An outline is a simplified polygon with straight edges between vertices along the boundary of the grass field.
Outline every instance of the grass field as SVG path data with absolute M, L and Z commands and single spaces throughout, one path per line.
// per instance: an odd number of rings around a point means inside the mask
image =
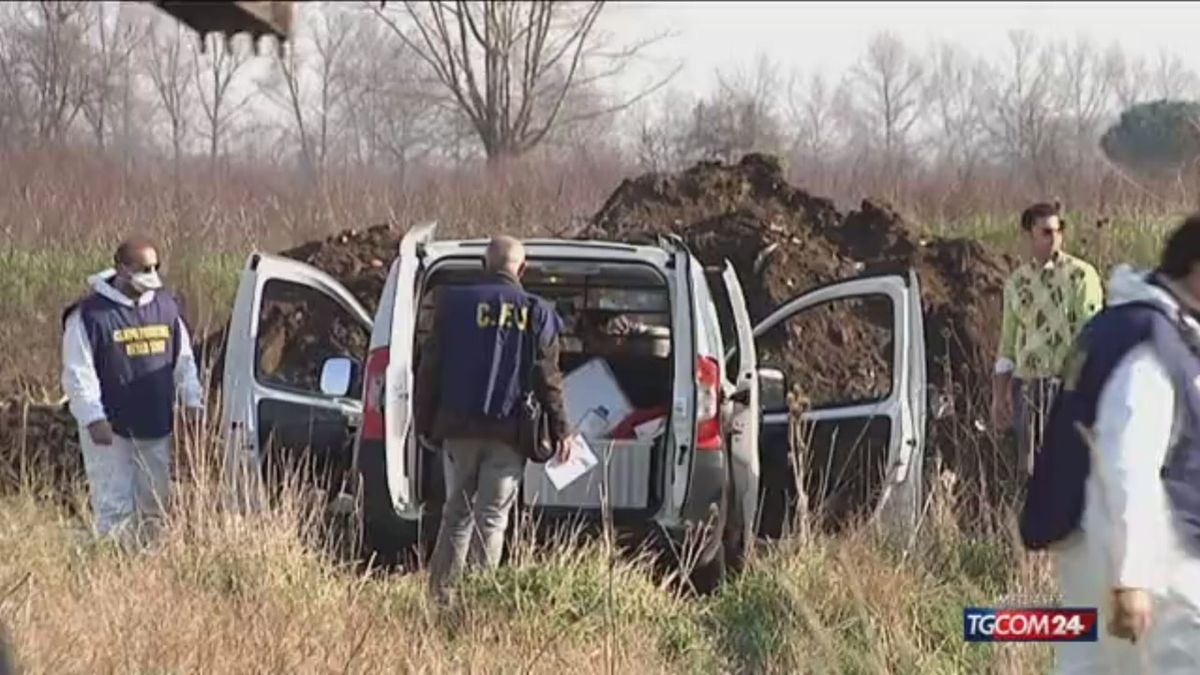
M 919 673 L 1027 673 L 1045 670 L 1050 650 L 1038 645 L 969 645 L 960 639 L 963 606 L 1001 604 L 1011 600 L 1053 602 L 1043 561 L 1025 557 L 1002 535 L 988 542 L 964 538 L 953 525 L 953 493 L 946 484 L 936 490 L 918 538 L 906 549 L 887 543 L 866 529 L 836 538 L 792 539 L 773 550 L 756 549 L 745 572 L 712 597 L 698 598 L 674 593 L 644 558 L 615 552 L 604 537 L 533 548 L 519 533 L 512 565 L 465 579 L 461 607 L 449 613 L 434 613 L 424 598 L 425 573 L 380 575 L 343 566 L 320 545 L 313 518 L 295 492 L 276 510 L 255 517 L 234 516 L 215 507 L 212 480 L 191 475 L 177 484 L 174 518 L 157 546 L 137 554 L 93 542 L 67 514 L 22 494 L 0 500 L 0 613 L 21 664 L 32 673 L 458 672 Z
M 522 538 L 514 565 L 468 579 L 462 611 L 452 616 L 434 614 L 423 597 L 424 574 L 377 575 L 346 568 L 312 544 L 309 515 L 295 498 L 290 506 L 253 518 L 237 518 L 214 507 L 212 480 L 187 476 L 179 481 L 175 518 L 158 547 L 135 555 L 89 541 L 82 524 L 28 490 L 0 497 L 0 616 L 21 663 L 30 673 L 459 672 L 1034 673 L 1049 667 L 1050 650 L 1034 645 L 967 645 L 961 639 L 963 606 L 1053 603 L 1049 571 L 1043 558 L 1026 555 L 1003 526 L 1012 514 L 994 513 L 999 528 L 988 538 L 969 537 L 955 527 L 955 494 L 948 482 L 935 490 L 919 535 L 904 549 L 885 543 L 867 531 L 835 538 L 797 539 L 754 556 L 746 572 L 712 598 L 680 598 L 657 581 L 645 562 L 615 555 L 604 542 L 569 542 L 536 551 Z M 96 172 L 77 162 L 41 181 L 0 183 L 0 231 L 16 233 L 0 244 L 0 398 L 17 394 L 52 400 L 58 399 L 59 314 L 83 289 L 86 276 L 106 266 L 113 241 L 132 227 L 162 237 L 168 282 L 181 293 L 198 333 L 219 326 L 228 311 L 240 267 L 252 245 L 274 250 L 337 230 L 391 219 L 405 225 L 437 213 L 454 233 L 540 232 L 596 209 L 618 181 L 609 173 L 556 175 L 553 167 L 503 183 L 478 182 L 471 175 L 403 194 L 333 186 L 301 199 L 270 182 L 167 197 L 160 183 L 89 182 Z M 1180 214 L 1124 215 L 1098 228 L 1093 214 L 1071 214 L 1068 249 L 1094 262 L 1104 275 L 1118 262 L 1152 264 L 1164 231 Z M 1017 254 L 1016 213 L 927 225 L 926 234 L 974 237 L 1003 252 Z

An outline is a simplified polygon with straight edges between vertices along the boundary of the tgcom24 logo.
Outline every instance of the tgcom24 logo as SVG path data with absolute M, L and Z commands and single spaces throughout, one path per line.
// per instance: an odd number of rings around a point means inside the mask
M 1096 642 L 1098 637 L 1098 613 L 1096 608 L 965 608 L 963 615 L 964 640 L 968 642 Z

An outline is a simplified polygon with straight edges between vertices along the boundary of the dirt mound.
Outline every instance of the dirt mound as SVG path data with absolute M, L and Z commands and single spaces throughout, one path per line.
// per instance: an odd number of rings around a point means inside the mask
M 282 251 L 279 255 L 299 261 L 315 267 L 332 276 L 345 286 L 369 312 L 374 312 L 387 277 L 390 264 L 397 255 L 403 232 L 387 225 L 378 225 L 362 230 L 349 230 L 338 233 L 320 241 L 309 242 L 288 250 Z
M 76 426 L 65 406 L 33 403 L 15 400 L 0 400 L 0 495 L 12 492 L 32 478 L 36 478 L 36 488 L 53 487 L 57 497 L 65 497 L 68 491 L 64 487 L 83 480 L 84 472 Z
M 777 159 L 753 153 L 736 164 L 704 162 L 676 174 L 649 174 L 624 181 L 595 215 L 582 237 L 650 241 L 667 232 L 680 236 L 707 267 L 728 259 L 738 271 L 753 320 L 760 320 L 781 303 L 816 286 L 863 273 L 916 270 L 922 288 L 929 383 L 940 392 L 930 400 L 931 412 L 949 411 L 949 416 L 931 423 L 931 450 L 962 475 L 983 478 L 995 476 L 994 443 L 979 428 L 990 399 L 990 372 L 998 331 L 998 312 L 1008 261 L 973 241 L 953 239 L 921 240 L 899 214 L 886 205 L 864 200 L 859 209 L 842 215 L 830 200 L 814 196 L 787 183 Z M 867 401 L 889 393 L 890 309 L 867 301 L 848 313 L 845 305 L 832 305 L 805 314 L 803 320 L 763 336 L 760 362 L 779 365 L 808 402 Z

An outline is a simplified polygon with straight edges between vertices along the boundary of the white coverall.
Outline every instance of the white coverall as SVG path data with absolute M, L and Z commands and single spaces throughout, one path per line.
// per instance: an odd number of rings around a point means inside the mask
M 62 348 L 63 370 L 61 383 L 69 402 L 69 408 L 79 427 L 81 445 L 97 534 L 104 536 L 112 534 L 124 538 L 128 534 L 130 525 L 140 528 L 164 514 L 168 498 L 172 441 L 171 436 L 155 439 L 127 439 L 116 435 L 111 446 L 99 446 L 93 442 L 87 428 L 92 423 L 106 418 L 101 398 L 100 384 L 94 365 L 92 350 L 77 309 L 66 318 Z M 182 319 L 177 324 L 178 356 L 173 376 L 184 406 L 195 409 L 203 409 L 203 394 L 188 333 Z M 133 307 L 134 301 L 107 282 L 115 272 L 109 270 L 88 277 L 88 285 L 92 290 L 122 305 Z M 137 299 L 138 306 L 146 305 L 153 300 L 155 291 L 147 291 Z
M 1089 471 L 1081 530 L 1055 547 L 1058 578 L 1064 606 L 1099 609 L 1098 642 L 1056 644 L 1056 673 L 1135 673 L 1200 673 L 1200 558 L 1187 552 L 1175 527 L 1169 501 L 1159 474 L 1179 418 L 1171 377 L 1150 345 L 1139 346 L 1126 355 L 1111 375 L 1100 396 L 1094 433 L 1103 466 Z M 1136 645 L 1109 635 L 1106 628 L 1111 614 L 1111 592 L 1114 587 L 1146 588 L 1151 593 L 1153 610 L 1148 636 Z M 1177 306 L 1170 294 L 1145 282 L 1144 277 L 1126 266 L 1117 267 L 1110 281 L 1109 305 L 1149 299 Z M 1191 326 L 1200 334 L 1200 323 Z

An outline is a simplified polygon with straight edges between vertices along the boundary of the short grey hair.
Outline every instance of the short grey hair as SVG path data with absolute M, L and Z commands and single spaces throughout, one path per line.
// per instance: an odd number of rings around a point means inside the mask
M 505 235 L 498 235 L 490 240 L 485 255 L 485 266 L 490 271 L 507 271 L 514 274 L 518 272 L 526 257 L 524 246 L 518 239 Z

